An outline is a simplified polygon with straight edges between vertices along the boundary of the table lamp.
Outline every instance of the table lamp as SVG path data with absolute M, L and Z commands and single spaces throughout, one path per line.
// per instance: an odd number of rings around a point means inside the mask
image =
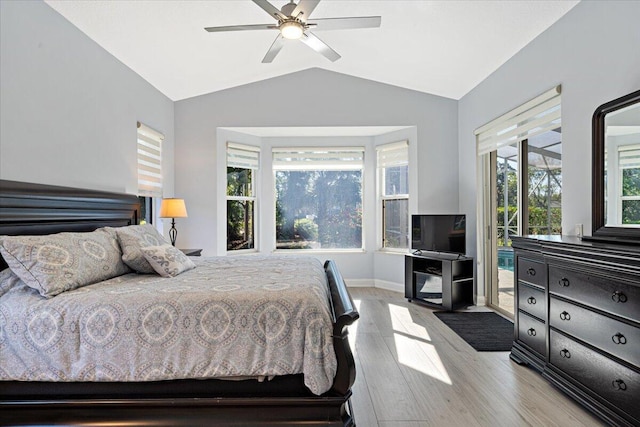
M 174 198 L 164 198 L 162 201 L 160 211 L 160 218 L 172 218 L 171 228 L 169 232 L 169 235 L 172 245 L 175 246 L 177 235 L 177 230 L 175 227 L 175 218 L 183 218 L 188 216 L 185 204 L 184 199 Z

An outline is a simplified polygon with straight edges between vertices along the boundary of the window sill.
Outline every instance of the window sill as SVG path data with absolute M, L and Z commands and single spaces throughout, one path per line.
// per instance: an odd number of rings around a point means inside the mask
M 253 255 L 261 253 L 258 250 L 254 249 L 240 249 L 242 250 L 238 250 L 226 251 L 226 256 L 245 255 Z
M 391 255 L 396 255 L 403 256 L 410 253 L 410 251 L 408 250 L 391 250 L 379 249 L 375 251 L 376 254 Z
M 314 254 L 321 253 L 325 253 L 348 254 L 350 253 L 355 254 L 362 254 L 368 252 L 363 249 L 274 249 L 273 253 L 281 254 L 292 253 L 298 254 L 305 253 Z

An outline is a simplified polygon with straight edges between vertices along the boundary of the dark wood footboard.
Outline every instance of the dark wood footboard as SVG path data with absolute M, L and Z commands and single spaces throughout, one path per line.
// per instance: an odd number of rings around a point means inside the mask
M 306 388 L 301 374 L 284 376 L 260 383 L 256 381 L 187 380 L 135 383 L 68 383 L 0 381 L 0 425 L 143 425 L 166 426 L 221 425 L 290 426 L 295 425 L 318 426 L 355 426 L 354 419 L 347 408 L 356 374 L 354 358 L 348 340 L 347 329 L 359 316 L 342 278 L 334 262 L 328 260 L 324 266 L 328 281 L 334 318 L 333 339 L 337 360 L 337 372 L 332 388 L 322 396 L 315 396 Z M 138 208 L 136 196 L 0 180 L 0 235 L 31 234 L 47 234 L 64 231 L 90 231 L 101 226 L 122 226 L 136 222 Z M 0 269 L 4 262 L 0 258 Z
M 333 392 L 344 395 L 350 390 L 355 380 L 356 371 L 355 366 L 355 361 L 349 345 L 347 327 L 359 318 L 359 314 L 355 308 L 342 277 L 333 261 L 327 260 L 324 265 L 330 289 L 332 302 L 334 313 L 334 327 L 333 331 L 334 347 L 336 353 L 338 365 L 338 370 L 332 388 Z

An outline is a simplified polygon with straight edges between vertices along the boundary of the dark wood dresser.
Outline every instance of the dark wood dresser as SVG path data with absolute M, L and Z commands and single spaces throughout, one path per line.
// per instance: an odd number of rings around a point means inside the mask
M 528 364 L 541 372 L 543 376 L 611 425 L 640 426 L 640 246 L 618 245 L 584 241 L 574 237 L 548 236 L 513 237 L 516 283 L 514 342 L 510 357 L 520 364 Z

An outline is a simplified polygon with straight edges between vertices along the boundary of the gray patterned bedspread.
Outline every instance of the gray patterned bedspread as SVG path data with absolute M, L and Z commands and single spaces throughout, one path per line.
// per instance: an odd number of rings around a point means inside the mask
M 6 270 L 0 276 L 0 315 L 0 380 L 37 381 L 151 381 L 175 379 L 250 376 L 272 376 L 303 373 L 305 384 L 315 394 L 321 394 L 331 388 L 337 368 L 332 339 L 332 320 L 325 272 L 320 262 L 313 258 L 262 256 L 194 258 L 197 268 L 170 279 L 151 275 L 129 274 L 64 293 L 46 300 Z

